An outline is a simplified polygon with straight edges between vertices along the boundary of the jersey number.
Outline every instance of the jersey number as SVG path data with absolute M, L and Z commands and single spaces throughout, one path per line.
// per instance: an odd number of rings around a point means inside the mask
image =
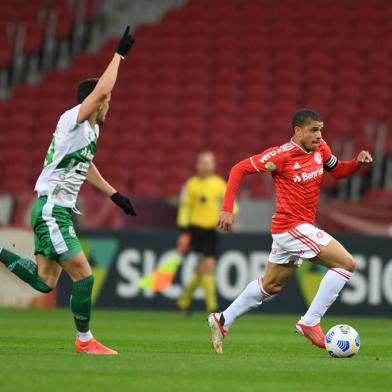
M 45 158 L 44 167 L 45 167 L 52 163 L 53 161 L 55 150 L 55 139 L 53 138 L 50 145 Z

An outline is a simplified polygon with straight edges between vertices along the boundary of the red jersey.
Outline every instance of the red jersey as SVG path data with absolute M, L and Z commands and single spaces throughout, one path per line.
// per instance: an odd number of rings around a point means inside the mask
M 351 174 L 358 169 L 355 160 L 348 162 L 339 162 L 336 157 L 332 155 L 331 150 L 323 139 L 319 144 L 316 151 L 306 151 L 292 141 L 283 145 L 270 148 L 241 162 L 232 168 L 228 184 L 223 210 L 231 212 L 236 192 L 243 174 L 270 172 L 273 178 L 276 195 L 276 211 L 272 219 L 272 234 L 285 232 L 303 223 L 315 223 L 324 171 L 333 171 L 341 164 L 340 170 L 333 177 L 341 178 Z

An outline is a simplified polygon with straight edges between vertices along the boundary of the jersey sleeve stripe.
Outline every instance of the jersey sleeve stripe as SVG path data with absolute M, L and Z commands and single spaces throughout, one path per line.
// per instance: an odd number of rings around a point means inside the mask
M 257 171 L 257 172 L 261 173 L 259 169 L 257 167 L 253 161 L 252 157 L 249 158 L 252 164 Z

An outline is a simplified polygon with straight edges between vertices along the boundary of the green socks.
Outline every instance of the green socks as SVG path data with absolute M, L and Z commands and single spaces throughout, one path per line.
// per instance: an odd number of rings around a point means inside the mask
M 77 331 L 82 332 L 89 332 L 89 323 L 91 315 L 92 297 L 92 292 L 94 280 L 93 274 L 87 277 L 81 280 L 73 282 L 73 286 L 70 304 L 71 308 L 74 318 Z
M 0 248 L 0 261 L 12 272 L 22 280 L 28 284 L 36 290 L 44 293 L 48 293 L 53 290 L 42 280 L 38 274 L 38 268 L 36 264 L 33 260 L 27 258 L 23 258 L 18 255 L 7 250 L 3 248 Z
M 74 318 L 77 330 L 82 333 L 89 332 L 89 323 L 91 315 L 92 297 L 92 293 L 94 278 L 92 275 L 80 280 L 74 282 L 71 297 L 71 308 Z M 33 260 L 27 258 L 23 258 L 18 255 L 0 247 L 0 261 L 12 272 L 22 280 L 38 291 L 45 293 L 52 291 L 52 288 L 50 287 L 42 280 L 38 274 L 38 268 L 36 264 Z

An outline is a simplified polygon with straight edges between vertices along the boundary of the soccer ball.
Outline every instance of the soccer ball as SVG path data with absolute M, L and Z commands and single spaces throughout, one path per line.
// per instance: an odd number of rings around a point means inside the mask
M 356 330 L 350 326 L 342 324 L 332 327 L 327 333 L 325 337 L 325 343 L 326 349 L 331 356 L 337 358 L 346 358 L 354 356 L 359 350 L 360 346 L 360 338 Z

